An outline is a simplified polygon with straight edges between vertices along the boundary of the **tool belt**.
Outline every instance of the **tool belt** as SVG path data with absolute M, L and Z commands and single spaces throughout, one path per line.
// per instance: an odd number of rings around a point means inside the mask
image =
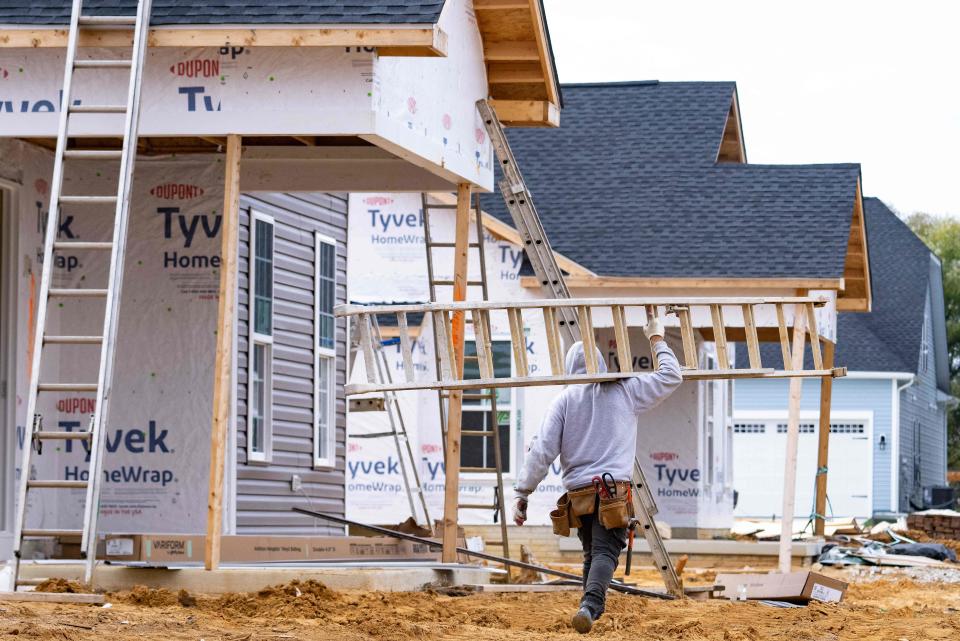
M 592 515 L 599 510 L 600 523 L 607 529 L 626 528 L 634 514 L 633 503 L 627 499 L 631 484 L 626 481 L 616 481 L 616 496 L 608 498 L 599 497 L 594 486 L 583 487 L 566 492 L 557 500 L 557 508 L 550 513 L 554 534 L 561 536 L 570 536 L 571 528 L 581 528 L 581 516 Z

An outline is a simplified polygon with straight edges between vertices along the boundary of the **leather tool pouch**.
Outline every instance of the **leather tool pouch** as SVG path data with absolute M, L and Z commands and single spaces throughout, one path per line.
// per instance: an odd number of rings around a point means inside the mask
M 560 536 L 570 536 L 570 500 L 568 494 L 564 493 L 557 501 L 557 508 L 549 513 L 553 527 L 553 533 Z
M 618 495 L 612 498 L 601 498 L 599 508 L 599 517 L 601 525 L 607 529 L 626 528 L 629 524 L 630 517 L 628 503 L 626 495 Z

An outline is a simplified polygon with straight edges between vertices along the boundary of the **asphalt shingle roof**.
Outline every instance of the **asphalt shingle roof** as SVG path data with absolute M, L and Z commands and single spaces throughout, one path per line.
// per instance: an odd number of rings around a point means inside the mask
M 837 348 L 834 362 L 839 366 L 846 366 L 852 371 L 916 372 L 919 364 L 924 308 L 930 273 L 930 251 L 899 217 L 877 198 L 864 198 L 865 219 L 873 292 L 872 312 L 866 313 L 840 313 L 838 319 Z M 763 362 L 779 367 L 781 361 L 778 344 L 765 344 L 760 348 Z M 737 354 L 738 366 L 746 366 L 746 351 L 738 345 Z M 808 348 L 806 367 L 813 367 Z
M 178 0 L 154 0 L 151 23 L 157 25 L 196 24 L 367 24 L 436 23 L 445 0 Z M 0 0 L 0 24 L 25 24 L 58 25 L 68 24 L 72 3 L 68 0 Z M 84 15 L 131 15 L 136 12 L 137 0 L 85 0 Z
M 554 249 L 599 274 L 607 276 L 768 277 L 841 278 L 860 165 L 759 165 L 719 164 L 715 162 L 736 85 L 731 82 L 638 83 L 565 85 L 563 121 L 560 129 L 509 129 L 508 138 Z M 513 224 L 499 193 L 484 196 L 483 208 L 506 222 Z

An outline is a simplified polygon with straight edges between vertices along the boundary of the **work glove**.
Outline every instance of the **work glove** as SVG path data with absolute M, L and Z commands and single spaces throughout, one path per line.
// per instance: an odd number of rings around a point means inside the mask
M 512 516 L 514 523 L 518 526 L 522 526 L 527 519 L 527 514 L 528 500 L 522 496 L 517 496 L 514 501 Z
M 652 316 L 645 327 L 644 325 L 643 331 L 645 335 L 649 340 L 656 336 L 663 338 L 664 334 L 664 329 L 662 324 L 658 318 L 654 316 Z

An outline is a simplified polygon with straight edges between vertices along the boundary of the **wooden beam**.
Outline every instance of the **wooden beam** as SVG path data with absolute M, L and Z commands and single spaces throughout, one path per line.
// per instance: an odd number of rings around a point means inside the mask
M 435 25 L 410 28 L 387 27 L 381 28 L 338 27 L 325 25 L 289 27 L 264 25 L 253 28 L 226 27 L 181 28 L 173 27 L 155 27 L 150 30 L 148 43 L 151 48 L 162 47 L 188 48 L 193 47 L 377 47 L 379 55 L 431 57 L 447 55 L 447 35 Z M 64 28 L 8 28 L 0 29 L 0 48 L 66 48 L 68 31 Z M 129 48 L 132 44 L 132 30 L 125 29 L 103 28 L 81 30 L 78 44 L 82 47 Z
M 832 400 L 832 377 L 823 377 L 820 383 L 820 401 L 818 435 L 818 448 L 815 493 L 815 515 L 814 532 L 816 536 L 824 536 L 827 490 L 830 423 Z M 821 337 L 824 368 L 832 368 L 834 364 L 835 343 Z
M 496 10 L 521 9 L 529 8 L 530 0 L 474 0 L 473 5 L 475 11 Z
M 540 55 L 536 41 L 491 41 L 484 43 L 484 58 L 487 62 L 496 61 L 540 61 Z
M 540 100 L 505 100 L 496 99 L 489 101 L 504 126 L 523 126 L 546 125 L 555 127 L 559 126 L 560 111 L 558 107 L 552 102 Z
M 779 561 L 778 566 L 781 573 L 791 572 L 793 521 L 795 510 L 797 461 L 799 437 L 800 412 L 803 378 L 791 378 L 789 386 L 786 453 L 785 459 L 781 533 L 779 545 Z M 805 337 L 805 316 L 803 305 L 796 305 L 794 312 L 793 341 L 791 351 L 791 370 L 798 371 L 803 370 Z
M 557 80 L 554 75 L 552 61 L 552 52 L 547 38 L 546 21 L 542 9 L 542 3 L 538 0 L 530 0 L 529 9 L 534 29 L 534 35 L 539 55 L 542 72 L 545 81 L 547 96 L 550 103 L 556 105 L 560 103 L 559 89 L 557 85 Z
M 441 558 L 444 563 L 455 563 L 457 558 L 458 513 L 463 391 L 453 389 L 449 394 L 446 437 L 444 514 L 442 539 L 443 543 Z M 469 183 L 459 183 L 457 193 L 457 204 L 455 230 L 453 302 L 466 300 L 467 288 L 471 187 Z M 464 358 L 464 311 L 456 311 L 453 315 L 451 334 L 455 358 L 456 378 L 462 378 Z
M 228 135 L 226 144 L 224 203 L 222 219 L 221 262 L 214 378 L 213 411 L 211 438 L 205 566 L 208 571 L 219 568 L 221 550 L 222 518 L 224 473 L 233 387 L 232 366 L 233 342 L 233 331 L 236 312 L 238 265 L 241 140 L 240 135 Z
M 490 62 L 488 66 L 488 84 L 544 83 L 544 77 L 542 69 L 538 63 L 528 62 Z
M 665 278 L 597 276 L 593 275 L 571 275 L 564 278 L 568 288 L 683 288 L 711 288 L 792 289 L 841 290 L 845 287 L 843 278 L 828 279 L 818 278 L 701 278 L 671 277 Z M 535 276 L 521 277 L 521 285 L 525 288 L 539 288 L 540 284 Z

